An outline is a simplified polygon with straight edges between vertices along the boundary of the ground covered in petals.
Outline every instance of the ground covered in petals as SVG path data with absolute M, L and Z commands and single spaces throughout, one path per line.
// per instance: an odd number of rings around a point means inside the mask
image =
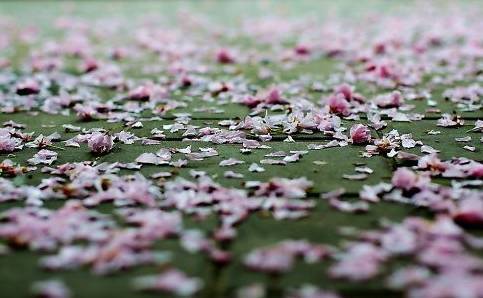
M 477 1 L 449 2 L 347 1 L 311 1 L 77 2 L 9 2 L 0 4 L 0 224 L 0 297 L 224 297 L 259 298 L 412 297 L 416 298 L 483 297 L 483 171 L 482 156 L 483 6 Z

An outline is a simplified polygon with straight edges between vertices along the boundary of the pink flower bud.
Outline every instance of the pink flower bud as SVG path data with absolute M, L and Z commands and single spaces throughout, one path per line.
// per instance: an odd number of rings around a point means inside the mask
M 266 103 L 271 104 L 275 104 L 282 103 L 283 101 L 281 96 L 281 92 L 276 88 L 272 88 L 272 89 L 268 91 L 268 93 L 266 97 Z
M 91 58 L 87 58 L 83 60 L 81 66 L 80 65 L 80 70 L 84 73 L 86 73 L 94 71 L 98 69 L 99 67 L 98 63 L 95 59 Z
M 350 106 L 348 102 L 344 97 L 342 94 L 337 94 L 335 95 L 331 95 L 328 100 L 328 105 L 330 109 L 330 112 L 337 114 L 346 116 L 350 114 L 350 109 L 349 111 Z
M 371 140 L 371 136 L 369 128 L 367 126 L 360 124 L 356 124 L 351 127 L 350 132 L 350 136 L 354 144 L 362 144 L 367 143 Z
M 310 54 L 311 52 L 311 51 L 307 46 L 303 45 L 297 45 L 294 49 L 295 53 L 300 56 L 305 56 Z
M 353 97 L 354 93 L 354 88 L 349 85 L 345 83 L 344 84 L 338 85 L 334 90 L 336 94 L 342 94 L 346 100 L 350 100 Z
M 479 163 L 474 165 L 469 169 L 469 175 L 472 177 L 482 179 L 483 177 L 483 164 Z
M 235 62 L 235 59 L 232 53 L 225 49 L 220 49 L 217 53 L 216 55 L 216 59 L 218 63 L 225 64 L 231 64 Z

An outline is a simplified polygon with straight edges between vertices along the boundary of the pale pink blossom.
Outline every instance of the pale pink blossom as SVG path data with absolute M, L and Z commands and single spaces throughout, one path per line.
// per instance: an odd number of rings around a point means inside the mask
M 376 276 L 380 271 L 382 263 L 387 259 L 387 254 L 384 250 L 369 243 L 358 243 L 353 245 L 341 256 L 341 260 L 329 268 L 329 276 L 334 278 L 347 279 L 353 281 L 360 281 L 367 280 Z
M 301 198 L 305 196 L 307 190 L 313 186 L 313 183 L 304 177 L 296 179 L 278 178 L 273 178 L 269 181 L 260 185 L 259 186 L 254 195 L 261 196 L 272 196 L 283 197 L 291 199 Z
M 41 164 L 49 165 L 53 163 L 57 158 L 58 154 L 56 152 L 49 150 L 45 149 L 41 149 L 43 150 L 38 151 L 33 157 L 27 160 L 30 164 L 34 165 Z
M 83 121 L 89 121 L 94 119 L 98 116 L 98 112 L 97 111 L 94 107 L 89 105 L 85 105 L 77 104 L 78 105 L 74 106 L 74 110 L 76 111 L 77 115 L 78 118 Z
M 274 245 L 254 250 L 247 255 L 244 260 L 244 265 L 253 270 L 273 274 L 278 274 L 287 272 L 293 268 L 297 257 L 301 257 L 306 263 L 315 263 L 320 261 L 329 255 L 330 253 L 326 246 L 313 244 L 303 240 L 296 241 L 294 240 L 285 240 Z
M 49 298 L 67 298 L 71 297 L 71 292 L 62 281 L 58 280 L 47 280 L 36 282 L 32 285 L 31 293 L 36 297 Z
M 447 127 L 456 127 L 464 125 L 464 120 L 462 119 L 457 115 L 453 115 L 446 113 L 444 114 L 443 114 L 441 118 L 437 120 L 437 124 L 438 126 Z
M 37 81 L 33 79 L 27 79 L 18 83 L 16 86 L 16 93 L 19 95 L 27 95 L 36 94 L 40 92 L 40 87 Z
M 181 296 L 190 296 L 194 294 L 200 290 L 203 285 L 201 279 L 189 277 L 184 273 L 176 269 L 170 269 L 158 275 L 149 276 L 145 276 L 139 277 L 134 280 L 134 285 L 136 289 L 144 291 L 160 291 Z
M 128 92 L 128 98 L 132 100 L 145 101 L 149 100 L 152 95 L 152 86 L 148 85 L 143 85 L 135 88 Z
M 378 96 L 375 98 L 375 102 L 379 107 L 384 108 L 395 108 L 400 107 L 403 103 L 403 99 L 402 95 L 400 91 L 394 91 L 391 93 Z
M 416 266 L 409 267 L 405 267 L 400 269 L 395 272 L 389 277 L 387 282 L 389 287 L 396 289 L 404 289 L 410 287 L 419 286 L 424 284 L 431 276 L 431 272 L 426 267 Z
M 0 152 L 13 152 L 15 149 L 18 144 L 19 146 L 19 140 L 11 137 L 10 136 L 6 136 L 0 135 Z
M 393 185 L 394 186 L 401 189 L 408 190 L 412 189 L 412 188 L 416 187 L 418 179 L 418 178 L 417 174 L 410 170 L 406 168 L 398 168 L 393 174 L 392 180 L 391 181 Z
M 438 158 L 437 154 L 433 153 L 433 154 L 426 155 L 422 157 L 418 160 L 418 168 L 428 170 L 435 174 L 439 174 L 444 172 L 448 169 L 448 165 L 443 162 Z
M 483 227 L 483 200 L 476 198 L 467 198 L 459 202 L 457 209 L 453 214 L 453 218 L 455 222 L 463 226 L 470 227 Z
M 480 273 L 473 274 L 469 272 L 456 270 L 455 271 L 449 270 L 451 271 L 445 271 L 440 274 L 426 280 L 421 287 L 409 288 L 408 298 L 441 298 L 452 297 L 456 298 L 463 297 L 469 297 L 474 298 L 483 296 L 483 277 Z
M 269 90 L 268 90 L 266 95 L 265 96 L 265 103 L 270 104 L 274 104 L 287 103 L 282 99 L 282 95 L 279 89 L 277 88 L 273 88 Z
M 314 286 L 306 284 L 299 288 L 299 289 L 291 291 L 285 298 L 340 298 L 340 296 L 332 292 L 328 291 L 322 290 Z
M 112 150 L 114 144 L 111 136 L 107 134 L 97 132 L 90 135 L 88 140 L 87 143 L 89 148 L 92 153 L 99 154 L 103 154 L 108 152 Z

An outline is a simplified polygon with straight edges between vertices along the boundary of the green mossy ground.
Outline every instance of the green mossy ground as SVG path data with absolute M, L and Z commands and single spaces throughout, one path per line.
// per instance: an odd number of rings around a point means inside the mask
M 215 145 L 198 142 L 182 142 L 181 133 L 166 133 L 168 139 L 160 145 L 141 146 L 117 144 L 110 154 L 98 157 L 91 156 L 84 144 L 79 148 L 52 149 L 60 154 L 54 165 L 92 159 L 102 162 L 133 162 L 142 152 L 155 152 L 161 148 L 214 147 L 219 152 L 219 156 L 200 161 L 193 161 L 185 168 L 177 169 L 175 174 L 187 178 L 191 169 L 206 171 L 224 186 L 241 187 L 244 180 L 265 180 L 275 176 L 291 178 L 306 177 L 315 183 L 309 194 L 310 198 L 318 200 L 316 207 L 307 218 L 295 221 L 278 221 L 261 213 L 253 215 L 239 227 L 237 238 L 228 249 L 234 254 L 234 262 L 222 270 L 198 254 L 189 254 L 180 248 L 177 240 L 160 241 L 158 249 L 173 253 L 172 264 L 190 275 L 199 276 L 205 281 L 205 288 L 197 297 L 232 297 L 236 288 L 254 282 L 270 284 L 270 297 L 278 297 L 282 288 L 311 283 L 326 289 L 334 289 L 345 297 L 401 297 L 401 293 L 384 290 L 382 278 L 358 284 L 329 280 L 326 271 L 330 262 L 313 265 L 299 263 L 293 271 L 278 278 L 270 278 L 262 274 L 247 271 L 241 264 L 242 257 L 253 249 L 287 239 L 306 239 L 317 243 L 340 244 L 346 239 L 339 235 L 339 228 L 349 226 L 362 230 L 376 228 L 381 219 L 399 221 L 411 215 L 432 217 L 425 210 L 393 203 L 384 202 L 372 206 L 368 213 L 354 215 L 334 211 L 318 196 L 322 193 L 341 187 L 346 189 L 348 197 L 355 197 L 363 184 L 375 184 L 381 181 L 389 182 L 396 160 L 379 156 L 368 158 L 360 157 L 364 147 L 354 146 L 311 151 L 298 162 L 288 166 L 262 165 L 267 170 L 262 173 L 250 173 L 247 167 L 253 162 L 258 162 L 266 154 L 277 151 L 306 150 L 309 143 L 324 144 L 328 141 L 321 135 L 294 135 L 295 143 L 282 142 L 284 136 L 275 137 L 276 141 L 267 143 L 273 149 L 255 150 L 251 154 L 243 155 L 239 152 L 240 145 Z M 62 279 L 78 298 L 117 297 L 165 297 L 161 295 L 134 292 L 131 287 L 132 278 L 143 274 L 159 272 L 161 268 L 146 266 L 104 277 L 95 276 L 86 269 L 63 272 L 49 272 L 39 269 L 38 262 L 41 254 L 23 250 L 16 250 L 0 259 L 0 297 L 28 297 L 31 282 L 53 278 Z M 230 19 L 237 12 L 261 14 L 265 8 L 259 2 L 245 1 L 226 1 L 232 4 L 216 1 L 184 2 L 148 2 L 134 6 L 126 2 L 98 3 L 76 3 L 75 8 L 79 16 L 96 18 L 109 14 L 128 18 L 144 8 L 148 11 L 165 14 L 184 6 L 201 12 L 220 13 L 219 19 Z M 446 159 L 458 156 L 482 161 L 480 136 L 476 134 L 470 143 L 457 143 L 453 138 L 464 136 L 478 118 L 483 118 L 481 111 L 462 114 L 467 119 L 464 127 L 456 128 L 444 128 L 435 126 L 438 115 L 428 115 L 428 120 L 406 123 L 390 123 L 383 133 L 395 128 L 401 133 L 412 133 L 414 139 L 441 150 L 440 157 Z M 109 124 L 102 121 L 80 122 L 73 116 L 49 115 L 41 112 L 34 115 L 20 111 L 14 114 L 0 114 L 0 123 L 10 120 L 25 124 L 27 131 L 47 135 L 56 131 L 62 134 L 62 141 L 71 138 L 76 133 L 64 133 L 61 124 L 71 124 L 87 128 L 102 127 L 115 131 L 126 129 L 117 124 Z M 30 22 L 41 27 L 49 23 L 50 17 L 64 11 L 67 4 L 56 2 L 21 2 L 0 3 L 0 15 L 8 15 L 15 21 Z M 324 58 L 319 61 L 298 65 L 292 70 L 281 70 L 269 65 L 277 74 L 271 82 L 254 82 L 260 86 L 295 79 L 302 75 L 325 78 L 337 66 L 334 61 Z M 193 125 L 216 126 L 219 120 L 244 117 L 249 109 L 232 103 L 222 106 L 211 103 L 191 102 L 187 107 L 173 112 L 192 112 L 194 107 L 209 107 L 224 108 L 224 113 L 211 113 L 193 112 Z M 389 11 L 405 2 L 397 2 L 391 6 L 385 1 L 364 1 L 364 5 L 351 1 L 343 1 L 335 10 L 357 14 L 357 6 L 378 11 Z M 326 12 L 317 12 L 317 1 L 282 1 L 276 8 L 294 17 L 308 9 L 325 16 Z M 353 174 L 355 165 L 362 163 L 375 170 L 367 180 L 353 181 L 341 178 L 343 174 Z M 168 113 L 166 120 L 145 122 L 143 129 L 131 129 L 137 136 L 148 136 L 152 128 L 172 123 L 173 115 Z M 23 165 L 37 150 L 26 148 L 13 154 L 0 154 L 0 160 L 8 158 Z M 217 223 L 213 217 L 199 223 L 186 215 L 183 225 L 201 228 L 208 233 Z M 46 176 L 38 170 L 23 177 L 19 183 L 36 184 Z M 256 80 L 257 65 L 240 66 L 240 73 L 249 80 Z M 156 172 L 174 170 L 167 166 L 143 166 L 140 172 L 147 176 Z M 245 164 L 223 168 L 217 163 L 231 157 L 244 160 Z M 21 46 L 14 52 L 4 54 L 20 64 L 27 50 Z M 438 108 L 445 112 L 452 112 L 455 106 L 438 96 Z M 223 179 L 225 169 L 245 174 L 245 179 Z M 124 65 L 127 74 L 133 77 L 147 78 L 136 72 L 135 65 Z M 112 91 L 93 88 L 106 101 L 113 95 Z M 108 203 L 95 208 L 100 212 L 110 214 L 114 208 Z M 405 263 L 403 258 L 385 266 L 385 271 Z M 1 211 L 17 207 L 20 203 L 1 203 Z M 57 208 L 63 204 L 59 201 L 48 201 L 46 207 Z M 418 102 L 416 111 L 423 113 L 427 107 L 424 102 Z M 463 149 L 464 144 L 477 147 L 476 153 Z M 441 130 L 440 135 L 427 135 L 428 130 Z M 326 161 L 327 165 L 315 165 L 312 161 Z M 408 152 L 420 153 L 418 146 Z M 318 100 L 321 94 L 313 93 L 313 99 Z M 447 184 L 450 180 L 441 179 L 437 182 Z M 252 41 L 248 40 L 243 42 L 248 48 Z M 361 92 L 367 94 L 372 92 L 363 88 Z M 36 14 L 41 5 L 42 13 Z M 127 174 L 134 171 L 122 170 Z M 238 40 L 229 40 L 235 44 Z

